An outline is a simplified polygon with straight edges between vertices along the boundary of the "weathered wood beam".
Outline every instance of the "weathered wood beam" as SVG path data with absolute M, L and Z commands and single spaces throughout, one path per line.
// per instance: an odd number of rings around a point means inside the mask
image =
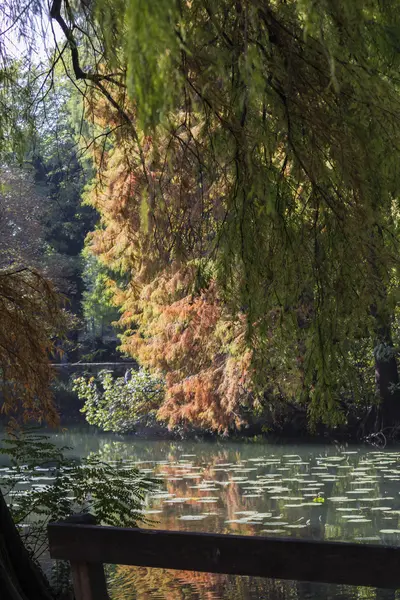
M 227 535 L 154 530 L 148 529 L 131 529 L 55 523 L 48 526 L 51 557 L 77 562 L 118 564 L 264 577 L 291 580 L 378 587 L 391 589 L 400 587 L 400 547 L 363 544 L 313 541 L 290 539 L 273 539 L 269 537 Z

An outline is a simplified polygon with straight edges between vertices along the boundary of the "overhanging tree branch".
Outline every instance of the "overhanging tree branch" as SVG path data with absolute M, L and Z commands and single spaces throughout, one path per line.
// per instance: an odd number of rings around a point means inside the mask
M 89 73 L 83 70 L 80 65 L 78 47 L 73 33 L 73 29 L 68 26 L 61 14 L 62 0 L 54 0 L 50 10 L 50 17 L 58 23 L 62 30 L 67 40 L 71 52 L 71 56 L 74 73 L 77 80 L 89 80 L 97 84 L 102 81 L 108 81 L 120 87 L 125 88 L 126 86 L 121 82 L 115 79 L 113 75 L 103 75 L 96 73 Z
M 73 32 L 73 28 L 68 26 L 61 13 L 62 4 L 63 0 L 53 0 L 50 11 L 50 17 L 58 23 L 62 30 L 66 38 L 70 50 L 73 69 L 76 80 L 90 81 L 101 93 L 118 113 L 123 122 L 131 129 L 134 138 L 138 146 L 141 162 L 145 177 L 147 178 L 147 172 L 143 153 L 137 132 L 134 126 L 132 119 L 103 83 L 108 82 L 121 88 L 126 89 L 125 84 L 120 81 L 116 80 L 114 75 L 105 75 L 97 73 L 89 73 L 81 68 L 78 47 Z

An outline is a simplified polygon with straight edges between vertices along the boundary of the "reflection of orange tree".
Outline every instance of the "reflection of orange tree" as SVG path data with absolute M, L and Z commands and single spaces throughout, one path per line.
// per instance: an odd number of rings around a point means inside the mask
M 300 584 L 296 586 L 291 582 L 268 579 L 228 576 L 177 570 L 153 569 L 138 567 L 117 566 L 111 578 L 110 593 L 112 600 L 151 600 L 155 598 L 166 600 L 243 600 L 251 598 L 272 598 L 276 600 L 282 600 L 288 598 L 292 600 L 303 600 L 310 597 L 310 584 Z M 359 598 L 365 600 L 375 597 L 360 595 Z M 354 588 L 344 588 L 349 591 L 350 596 Z
M 229 485 L 225 486 L 222 493 L 224 498 L 224 503 L 226 508 L 227 520 L 232 520 L 240 518 L 236 514 L 238 511 L 247 510 L 246 501 L 243 497 L 240 488 L 238 484 L 232 481 Z M 240 528 L 243 533 L 243 525 L 233 524 L 229 524 L 229 530 L 233 529 Z M 249 533 L 252 533 L 252 529 L 249 525 Z
M 155 597 L 165 600 L 196 600 L 200 597 L 204 600 L 213 600 L 217 597 L 224 597 L 224 590 L 227 580 L 227 576 L 176 570 L 154 569 L 143 567 L 137 567 L 117 566 L 111 578 L 110 587 L 111 600 L 145 600 Z
M 232 475 L 227 472 L 221 476 L 221 472 L 214 472 L 214 467 L 223 462 L 218 454 L 205 469 L 185 468 L 185 463 L 168 465 L 162 465 L 158 472 L 162 472 L 168 493 L 177 498 L 186 498 L 185 505 L 191 505 L 191 512 L 203 513 L 206 505 L 210 512 L 219 511 L 224 520 L 231 520 L 238 519 L 237 512 L 251 508 L 248 502 L 242 493 L 238 484 L 232 480 Z M 241 534 L 254 534 L 254 529 L 251 525 L 230 523 L 228 528 L 222 523 L 213 522 L 212 531 L 222 531 L 240 529 Z M 173 526 L 176 519 L 176 515 L 182 505 L 171 503 L 171 510 L 165 511 L 163 517 L 164 525 Z M 210 504 L 201 503 L 202 498 L 210 496 L 218 497 L 218 501 Z M 201 478 L 184 478 L 189 477 L 197 473 L 201 474 Z M 228 485 L 220 485 L 214 481 L 220 481 Z M 206 487 L 197 487 L 200 482 Z M 207 489 L 208 482 L 212 490 Z

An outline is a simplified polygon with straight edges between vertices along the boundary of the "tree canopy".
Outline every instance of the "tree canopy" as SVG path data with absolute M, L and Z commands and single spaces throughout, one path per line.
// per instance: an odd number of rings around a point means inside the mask
M 126 309 L 121 320 L 126 327 L 139 322 L 139 331 L 126 330 L 123 347 L 151 366 L 166 371 L 170 386 L 168 418 L 194 418 L 190 407 L 203 424 L 221 425 L 224 418 L 214 416 L 225 402 L 225 414 L 232 423 L 237 413 L 232 407 L 234 373 L 251 402 L 271 386 L 307 402 L 312 418 L 334 422 L 341 419 L 340 399 L 345 393 L 360 397 L 365 390 L 356 354 L 375 351 L 375 360 L 394 352 L 390 330 L 397 301 L 398 170 L 399 106 L 396 41 L 399 30 L 395 4 L 322 2 L 212 3 L 202 1 L 177 4 L 158 2 L 156 11 L 141 2 L 128 2 L 123 13 L 120 4 L 101 2 L 98 14 L 106 22 L 105 57 L 87 110 L 100 126 L 118 127 L 109 151 L 97 146 L 98 171 L 105 174 L 91 190 L 90 200 L 100 212 L 103 226 L 93 235 L 92 248 L 107 264 L 130 273 L 130 284 L 117 297 Z M 205 318 L 195 302 L 212 307 Z M 207 359 L 206 347 L 213 339 L 215 345 Z
M 320 420 L 334 424 L 346 419 L 346 398 L 369 404 L 374 392 L 374 368 L 385 421 L 398 419 L 398 378 L 396 362 L 398 289 L 398 146 L 400 134 L 398 73 L 400 25 L 397 3 L 295 0 L 179 1 L 108 0 L 74 3 L 52 0 L 49 11 L 39 2 L 31 3 L 19 21 L 20 32 L 27 32 L 27 14 L 35 14 L 34 23 L 49 22 L 56 33 L 56 46 L 40 88 L 42 98 L 53 85 L 54 65 L 62 64 L 84 106 L 80 125 L 97 172 L 85 199 L 100 212 L 100 224 L 89 240 L 91 250 L 117 275 L 108 282 L 116 304 L 122 308 L 123 349 L 166 377 L 167 394 L 159 415 L 172 425 L 186 420 L 223 431 L 242 422 L 248 410 L 261 410 L 272 394 L 305 403 L 312 422 Z M 15 2 L 8 0 L 9 20 L 18 15 Z

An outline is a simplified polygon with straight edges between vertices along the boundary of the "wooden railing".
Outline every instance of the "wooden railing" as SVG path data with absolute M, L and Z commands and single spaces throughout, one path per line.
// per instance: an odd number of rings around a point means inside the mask
M 377 545 L 290 539 L 275 539 L 268 537 L 228 535 L 155 530 L 151 529 L 131 529 L 95 526 L 87 515 L 82 521 L 81 517 L 61 523 L 53 523 L 48 526 L 50 554 L 53 559 L 67 560 L 71 563 L 76 600 L 108 600 L 103 563 L 196 571 L 326 583 L 355 585 L 394 589 L 400 587 L 400 547 Z

